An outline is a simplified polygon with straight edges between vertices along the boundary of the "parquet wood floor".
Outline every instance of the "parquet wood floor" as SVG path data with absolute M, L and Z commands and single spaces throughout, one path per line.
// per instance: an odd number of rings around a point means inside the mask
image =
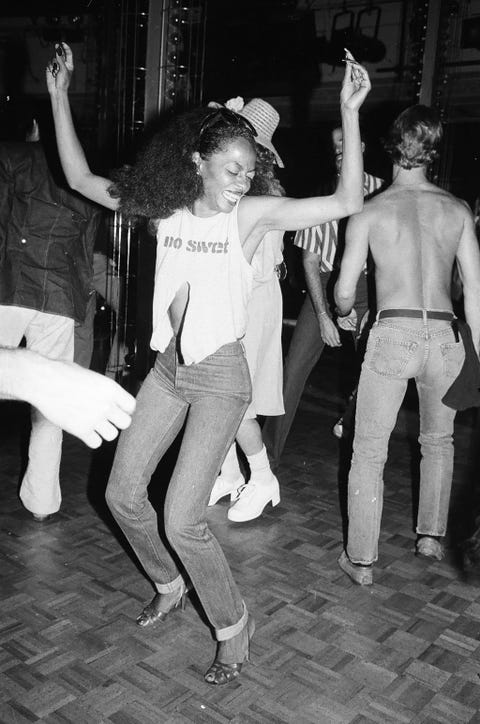
M 267 724 L 287 722 L 297 724 L 433 724 L 480 723 L 480 582 L 460 569 L 453 541 L 447 559 L 441 563 L 418 558 L 413 554 L 412 455 L 416 451 L 414 402 L 407 400 L 392 439 L 386 475 L 385 505 L 375 586 L 365 589 L 355 586 L 335 564 L 342 546 L 342 471 L 339 442 L 329 433 L 342 404 L 337 389 L 337 358 L 330 353 L 321 361 L 305 392 L 279 475 L 282 493 L 281 504 L 250 524 L 234 525 L 226 519 L 227 502 L 220 502 L 209 514 L 211 525 L 224 547 L 246 601 L 258 623 L 251 650 L 252 661 L 234 684 L 217 688 L 204 684 L 202 676 L 214 656 L 214 643 L 194 597 L 184 612 L 177 611 L 162 625 L 145 631 L 135 625 L 135 617 L 154 592 L 115 533 L 102 499 L 112 444 L 94 453 L 66 435 L 62 468 L 64 502 L 60 513 L 45 524 L 34 523 L 16 497 L 25 422 L 23 406 L 1 402 L 0 525 L 0 723 L 5 724 L 164 724 Z M 468 475 L 467 456 L 473 428 L 471 412 L 458 417 L 454 498 L 452 504 L 453 530 L 461 531 L 460 505 Z

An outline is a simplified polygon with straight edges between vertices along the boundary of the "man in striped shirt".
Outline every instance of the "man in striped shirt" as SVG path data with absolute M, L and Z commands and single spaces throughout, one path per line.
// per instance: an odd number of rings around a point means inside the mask
M 336 323 L 332 317 L 333 301 L 333 289 L 338 273 L 343 245 L 342 238 L 342 224 L 337 220 L 296 232 L 293 244 L 302 249 L 305 276 L 308 292 L 298 317 L 285 363 L 283 388 L 285 415 L 268 417 L 263 428 L 263 438 L 273 468 L 277 467 L 307 379 L 321 355 L 325 345 L 336 347 L 341 346 L 340 334 Z M 350 315 L 340 321 L 342 329 L 351 331 L 356 341 L 360 334 L 360 324 L 368 309 L 366 269 L 358 284 L 355 306 Z M 332 130 L 332 139 L 337 175 L 341 170 L 343 139 L 341 126 Z M 383 179 L 364 173 L 364 196 L 369 197 L 381 188 Z

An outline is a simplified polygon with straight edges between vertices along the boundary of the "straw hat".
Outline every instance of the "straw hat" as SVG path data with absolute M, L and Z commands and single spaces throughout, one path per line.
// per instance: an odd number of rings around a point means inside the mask
M 280 117 L 278 113 L 272 105 L 266 101 L 260 98 L 253 98 L 240 109 L 237 112 L 251 122 L 257 132 L 256 142 L 267 148 L 273 153 L 280 168 L 285 167 L 278 153 L 272 143 L 272 137 L 279 123 Z

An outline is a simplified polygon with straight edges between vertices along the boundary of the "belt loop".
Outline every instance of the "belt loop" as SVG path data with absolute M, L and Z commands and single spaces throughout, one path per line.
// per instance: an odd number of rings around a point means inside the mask
M 422 317 L 424 329 L 424 337 L 427 341 L 430 337 L 430 334 L 428 324 L 428 313 L 426 309 L 422 307 Z

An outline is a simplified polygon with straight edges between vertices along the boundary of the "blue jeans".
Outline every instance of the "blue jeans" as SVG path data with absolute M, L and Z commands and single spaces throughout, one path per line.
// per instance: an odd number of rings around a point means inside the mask
M 284 365 L 283 390 L 283 398 L 285 411 L 284 415 L 267 417 L 262 430 L 262 436 L 273 468 L 277 467 L 297 411 L 298 406 L 307 380 L 314 367 L 320 358 L 325 346 L 321 337 L 319 323 L 308 292 L 298 316 Z M 358 281 L 356 300 L 354 308 L 357 314 L 357 336 L 360 323 L 368 307 L 367 277 L 363 273 Z M 336 280 L 336 274 L 328 273 L 321 273 L 322 286 L 329 301 L 332 297 L 333 287 Z
M 418 319 L 400 317 L 382 319 L 376 322 L 371 330 L 359 382 L 352 461 L 348 485 L 348 511 L 349 519 L 347 553 L 352 562 L 367 565 L 377 560 L 379 535 L 383 502 L 383 470 L 387 458 L 389 438 L 395 426 L 398 413 L 410 378 L 415 379 L 419 398 L 420 428 L 419 441 L 421 449 L 419 504 L 416 531 L 420 535 L 445 536 L 453 471 L 453 435 L 455 411 L 443 404 L 441 399 L 460 371 L 465 357 L 462 341 L 456 341 L 450 322 L 444 320 Z
M 181 574 L 170 552 L 159 536 L 157 515 L 148 498 L 147 487 L 160 460 L 185 425 L 181 447 L 165 500 L 164 515 L 165 533 L 169 544 L 185 568 L 219 640 L 235 635 L 245 622 L 244 605 L 220 545 L 208 527 L 206 516 L 207 505 L 211 491 L 227 451 L 231 446 L 251 397 L 250 378 L 242 346 L 239 342 L 227 344 L 199 363 L 187 366 L 179 362 L 174 338 L 163 354 L 158 352 L 155 364 L 141 388 L 131 426 L 121 434 L 106 493 L 107 503 L 146 572 L 160 592 L 176 591 L 181 581 Z

